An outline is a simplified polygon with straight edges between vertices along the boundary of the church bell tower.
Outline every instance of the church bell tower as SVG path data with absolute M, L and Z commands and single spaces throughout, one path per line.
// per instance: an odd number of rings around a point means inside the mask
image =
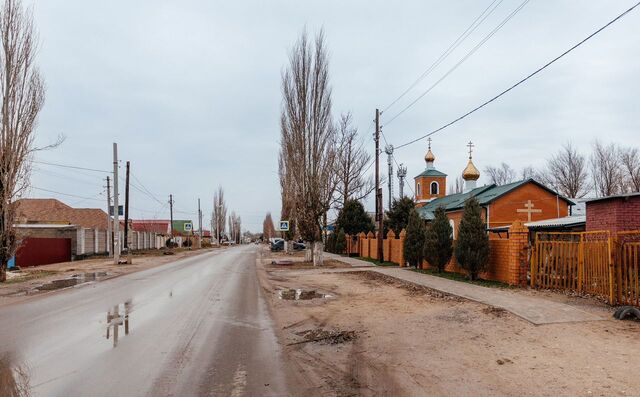
M 421 206 L 430 201 L 436 198 L 445 196 L 446 192 L 446 174 L 439 171 L 434 167 L 435 157 L 431 149 L 431 138 L 428 138 L 428 150 L 425 156 L 426 168 L 423 172 L 414 178 L 415 182 L 415 197 L 417 205 Z

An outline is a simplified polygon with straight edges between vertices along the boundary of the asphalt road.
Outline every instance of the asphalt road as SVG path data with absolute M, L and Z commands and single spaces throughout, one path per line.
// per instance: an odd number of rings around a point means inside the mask
M 0 308 L 0 363 L 11 363 L 17 384 L 26 384 L 31 394 L 37 396 L 202 396 L 287 395 L 282 357 L 255 272 L 256 247 L 242 246 L 183 259 L 163 266 L 109 280 L 63 290 L 28 301 Z

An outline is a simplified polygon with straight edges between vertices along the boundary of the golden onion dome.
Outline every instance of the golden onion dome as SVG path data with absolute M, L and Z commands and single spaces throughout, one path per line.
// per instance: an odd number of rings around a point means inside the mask
M 479 179 L 480 175 L 480 171 L 476 168 L 471 159 L 469 159 L 469 161 L 467 165 L 462 174 L 463 179 L 466 180 L 471 180 L 475 181 Z
M 431 150 L 432 149 L 429 149 L 425 156 L 425 161 L 428 162 L 433 162 L 435 161 L 435 157 Z

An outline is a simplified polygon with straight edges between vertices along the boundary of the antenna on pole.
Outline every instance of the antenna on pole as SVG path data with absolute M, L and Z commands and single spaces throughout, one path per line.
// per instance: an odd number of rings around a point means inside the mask
M 393 153 L 394 149 L 393 145 L 389 144 L 385 146 L 385 151 L 388 156 L 388 180 L 389 206 L 391 205 L 393 197 Z
M 407 168 L 401 163 L 398 168 L 397 175 L 397 176 L 399 180 L 399 194 L 400 198 L 404 198 L 403 188 L 404 186 L 404 180 L 407 174 Z

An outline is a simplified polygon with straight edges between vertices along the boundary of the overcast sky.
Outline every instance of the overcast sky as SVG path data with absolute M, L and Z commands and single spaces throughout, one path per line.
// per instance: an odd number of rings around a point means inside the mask
M 213 194 L 218 184 L 224 187 L 229 208 L 241 215 L 244 227 L 260 232 L 265 213 L 270 210 L 278 220 L 280 196 L 277 172 L 280 103 L 280 74 L 287 61 L 287 52 L 305 26 L 312 33 L 324 26 L 329 52 L 335 114 L 351 111 L 372 152 L 371 123 L 376 106 L 383 109 L 428 68 L 492 1 L 272 1 L 138 0 L 134 1 L 34 0 L 34 15 L 42 39 L 38 62 L 47 84 L 47 96 L 37 132 L 37 144 L 47 144 L 62 132 L 67 140 L 56 150 L 38 153 L 36 160 L 106 170 L 112 169 L 112 142 L 119 143 L 122 175 L 126 159 L 131 161 L 133 175 L 164 204 L 173 193 L 178 217 L 196 220 L 197 198 L 201 198 L 207 226 Z M 626 145 L 638 145 L 640 98 L 640 10 L 636 10 L 571 54 L 492 105 L 432 137 L 437 168 L 454 179 L 466 165 L 466 142 L 475 142 L 474 162 L 479 169 L 504 161 L 518 169 L 530 165 L 538 167 L 563 143 L 571 139 L 585 153 L 595 138 Z M 461 115 L 555 57 L 634 4 L 635 0 L 546 1 L 532 0 L 453 73 L 400 117 L 382 129 L 390 143 L 396 146 L 417 137 Z M 56 197 L 77 207 L 106 207 L 104 174 L 35 164 L 31 197 Z M 454 53 L 412 91 L 383 115 L 382 124 L 433 84 L 523 1 L 497 0 L 498 7 Z M 135 189 L 131 190 L 134 218 L 169 218 L 168 207 Z M 424 169 L 425 140 L 395 152 L 397 160 L 407 165 L 410 180 Z M 92 198 L 85 199 L 46 192 L 35 188 Z

